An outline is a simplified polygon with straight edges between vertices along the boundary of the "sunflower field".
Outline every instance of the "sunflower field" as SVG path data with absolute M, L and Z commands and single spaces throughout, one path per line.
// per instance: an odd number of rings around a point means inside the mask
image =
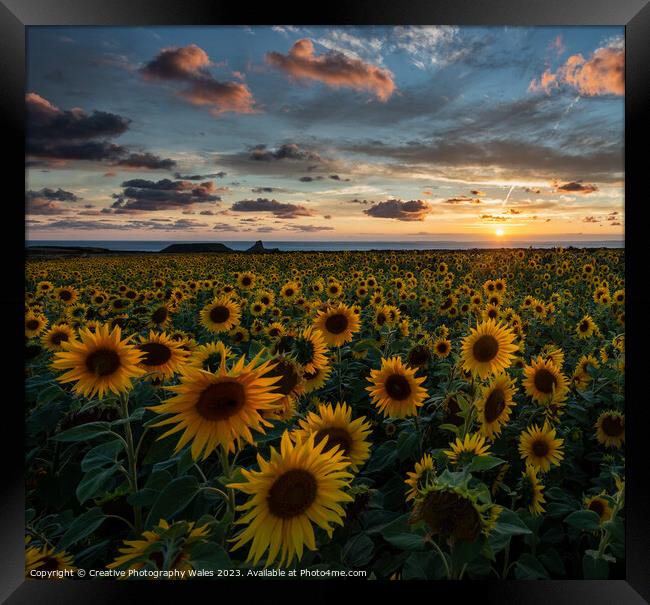
M 26 577 L 63 577 L 65 571 L 96 570 L 85 577 L 162 578 L 283 576 L 301 578 L 360 577 L 379 580 L 622 578 L 624 567 L 624 353 L 625 293 L 622 249 L 550 249 L 317 253 L 144 255 L 28 260 L 26 268 L 25 318 L 26 526 Z

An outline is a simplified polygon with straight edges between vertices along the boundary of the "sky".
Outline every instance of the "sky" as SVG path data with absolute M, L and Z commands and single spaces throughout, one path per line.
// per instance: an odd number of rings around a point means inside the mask
M 394 240 L 590 237 L 594 239 L 622 239 L 624 230 L 624 30 L 619 27 L 453 27 L 177 26 L 171 27 L 29 27 L 27 47 L 26 235 L 28 239 L 119 240 Z

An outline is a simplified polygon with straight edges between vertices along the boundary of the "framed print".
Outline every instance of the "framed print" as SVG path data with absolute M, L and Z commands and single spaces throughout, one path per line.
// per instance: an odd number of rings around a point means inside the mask
M 220 4 L 49 3 L 32 1 L 2 4 L 3 107 L 14 179 L 24 170 L 24 213 L 14 203 L 9 217 L 24 225 L 24 239 L 7 240 L 8 278 L 2 302 L 11 329 L 24 325 L 23 355 L 8 356 L 7 375 L 23 405 L 6 405 L 8 432 L 24 434 L 20 445 L 5 443 L 8 470 L 3 588 L 8 603 L 173 598 L 218 586 L 219 594 L 267 597 L 270 589 L 337 596 L 345 584 L 363 582 L 363 590 L 435 593 L 498 602 L 645 603 L 650 597 L 645 509 L 644 384 L 643 177 L 650 9 L 640 0 L 623 3 L 488 2 L 331 5 L 318 14 L 271 7 L 253 13 Z M 628 339 L 625 319 L 631 309 L 633 330 Z

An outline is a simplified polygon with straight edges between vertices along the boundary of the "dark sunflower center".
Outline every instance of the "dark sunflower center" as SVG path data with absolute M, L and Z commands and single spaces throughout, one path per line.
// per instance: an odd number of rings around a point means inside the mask
M 151 342 L 139 345 L 139 349 L 145 353 L 145 355 L 140 362 L 148 366 L 158 366 L 164 364 L 171 358 L 172 352 L 170 348 L 162 343 Z
M 60 300 L 67 301 L 71 300 L 72 296 L 71 292 L 66 290 L 64 290 L 59 293 Z
M 385 323 L 387 319 L 385 315 L 383 313 L 379 313 L 377 316 L 377 320 L 376 318 L 377 325 L 381 326 Z
M 285 290 L 285 294 L 288 298 L 289 297 L 293 296 L 294 292 L 294 291 L 292 288 L 288 288 Z
M 408 355 L 408 364 L 413 367 L 420 367 L 426 365 L 430 360 L 431 356 L 426 346 L 422 345 L 417 345 L 411 349 Z
M 594 512 L 595 512 L 601 517 L 605 511 L 605 508 L 603 504 L 600 500 L 594 500 L 589 504 L 588 508 Z
M 553 388 L 557 385 L 557 380 L 552 372 L 544 368 L 535 371 L 534 384 L 537 390 L 545 394 L 550 394 L 553 392 Z
M 473 354 L 476 360 L 482 363 L 488 362 L 495 358 L 499 350 L 499 345 L 496 339 L 490 335 L 484 335 L 477 339 L 473 346 Z
M 227 307 L 221 306 L 216 306 L 210 310 L 209 316 L 212 322 L 219 324 L 225 322 L 229 319 L 230 315 L 230 311 Z
M 448 348 L 448 347 L 447 343 L 441 342 L 436 345 L 436 349 L 438 353 L 443 354 L 447 352 Z
M 101 348 L 92 352 L 86 359 L 86 366 L 89 371 L 97 376 L 108 376 L 117 371 L 120 366 L 120 358 L 117 352 L 113 350 L 105 348 Z
M 344 455 L 348 456 L 353 444 L 352 439 L 348 431 L 342 428 L 331 427 L 319 430 L 315 437 L 315 444 L 319 444 L 323 439 L 327 438 L 327 442 L 323 450 L 324 451 L 328 451 L 339 446 Z
M 433 534 L 439 534 L 444 537 L 452 536 L 457 539 L 475 541 L 480 535 L 481 529 L 480 516 L 470 501 L 454 493 L 442 492 L 432 492 L 425 499 L 421 506 L 420 511 L 421 516 L 430 527 Z
M 68 334 L 64 332 L 57 332 L 53 334 L 52 335 L 50 339 L 51 339 L 52 344 L 56 345 L 56 346 L 60 345 L 61 342 L 68 341 Z
M 167 319 L 168 313 L 167 308 L 163 306 L 156 309 L 151 316 L 154 323 L 159 324 L 163 322 Z
M 406 399 L 410 396 L 412 391 L 411 386 L 407 378 L 402 375 L 396 374 L 392 374 L 385 382 L 385 388 L 386 392 L 392 399 L 401 401 Z
M 302 469 L 293 469 L 286 472 L 276 479 L 269 491 L 267 498 L 268 506 L 271 514 L 282 519 L 289 519 L 301 515 L 309 508 L 316 498 L 318 485 L 312 473 Z
M 338 313 L 328 317 L 325 322 L 325 326 L 328 332 L 335 334 L 341 334 L 347 329 L 348 325 L 348 320 L 346 316 L 342 314 Z
M 246 276 L 242 278 L 242 285 L 247 286 L 251 285 L 252 281 L 251 277 L 247 276 Z
M 239 383 L 235 381 L 223 381 L 208 386 L 200 395 L 196 405 L 196 409 L 200 416 L 209 421 L 223 421 L 236 414 L 244 407 L 246 399 L 244 387 Z
M 493 319 L 497 317 L 498 313 L 495 309 L 490 309 L 488 312 L 488 317 Z
M 284 360 L 280 360 L 268 375 L 273 377 L 280 376 L 280 380 L 274 385 L 282 395 L 289 395 L 299 382 L 299 376 L 294 365 Z
M 27 320 L 26 325 L 27 329 L 31 330 L 35 330 L 38 328 L 40 324 L 38 320 L 32 319 L 28 321 Z
M 546 457 L 549 452 L 549 447 L 547 442 L 543 440 L 535 440 L 532 445 L 532 451 L 536 457 Z
M 262 304 L 266 305 L 266 306 L 270 305 L 270 298 L 267 296 L 262 296 L 260 300 Z
M 581 332 L 585 332 L 588 331 L 589 327 L 589 322 L 585 321 L 584 321 L 580 324 L 579 328 Z
M 601 425 L 603 431 L 607 436 L 612 437 L 617 437 L 621 435 L 624 431 L 624 425 L 620 417 L 614 416 L 606 416 L 603 420 Z
M 506 406 L 506 400 L 505 395 L 502 389 L 496 388 L 490 393 L 485 402 L 484 411 L 485 420 L 489 423 L 498 419 Z
M 305 365 L 313 361 L 314 355 L 314 346 L 310 339 L 299 338 L 295 343 L 295 347 L 296 357 L 298 361 L 301 365 Z

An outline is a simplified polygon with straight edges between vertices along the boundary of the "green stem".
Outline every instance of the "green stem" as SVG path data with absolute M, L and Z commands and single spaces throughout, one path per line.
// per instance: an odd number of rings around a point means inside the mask
M 448 580 L 452 579 L 451 578 L 451 573 L 449 565 L 446 556 L 440 547 L 434 539 L 431 539 L 430 542 L 434 547 L 438 553 L 441 558 L 442 559 L 446 574 Z
M 135 494 L 138 490 L 137 467 L 136 454 L 134 446 L 133 434 L 130 422 L 128 420 L 129 415 L 128 400 L 128 394 L 121 393 L 120 400 L 122 418 L 127 420 L 124 424 L 125 439 L 128 467 L 128 473 L 130 477 L 129 481 L 132 494 Z M 140 505 L 133 505 L 134 517 L 134 528 L 137 534 L 142 531 L 142 511 Z

